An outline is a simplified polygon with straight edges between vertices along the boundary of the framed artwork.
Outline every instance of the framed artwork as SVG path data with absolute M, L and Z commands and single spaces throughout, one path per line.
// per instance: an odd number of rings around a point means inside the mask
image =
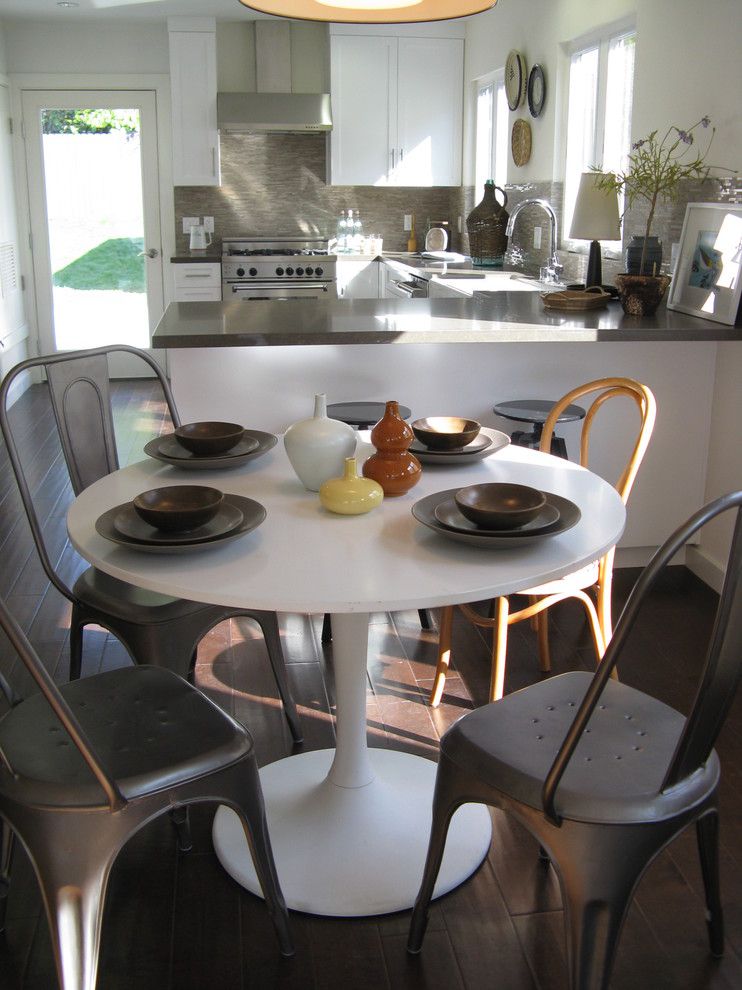
M 718 203 L 689 203 L 686 209 L 677 260 L 666 308 L 684 312 L 731 326 L 735 324 L 742 296 L 742 205 Z

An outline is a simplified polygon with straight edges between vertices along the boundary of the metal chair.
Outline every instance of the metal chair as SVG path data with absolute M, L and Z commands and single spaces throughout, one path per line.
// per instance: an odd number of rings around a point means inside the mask
M 273 860 L 253 742 L 247 730 L 171 670 L 145 665 L 122 668 L 56 686 L 19 626 L 0 599 L 0 623 L 40 692 L 15 703 L 0 722 L 0 822 L 6 843 L 9 829 L 23 842 L 38 879 L 48 919 L 61 990 L 95 990 L 105 894 L 110 870 L 121 848 L 131 836 L 163 812 L 197 803 L 216 802 L 233 808 L 242 824 L 283 956 L 293 954 L 288 915 Z
M 119 468 L 109 385 L 108 354 L 123 352 L 137 356 L 147 364 L 158 379 L 174 426 L 181 423 L 168 381 L 159 365 L 145 352 L 122 344 L 87 350 L 71 351 L 29 359 L 12 368 L 0 386 L 0 425 L 42 566 L 51 583 L 72 605 L 70 632 L 70 678 L 80 677 L 84 627 L 91 622 L 105 627 L 123 643 L 135 662 L 167 667 L 186 677 L 192 677 L 199 642 L 208 631 L 223 620 L 240 615 L 251 617 L 260 625 L 292 738 L 299 743 L 303 737 L 288 683 L 276 614 L 272 612 L 202 604 L 145 591 L 89 567 L 69 587 L 52 564 L 34 503 L 28 477 L 11 425 L 8 406 L 9 391 L 19 375 L 37 368 L 46 373 L 53 410 L 74 494 L 78 494 L 93 482 Z
M 549 650 L 547 609 L 566 598 L 577 598 L 585 608 L 591 629 L 597 658 L 601 659 L 612 634 L 611 595 L 615 546 L 600 559 L 572 574 L 520 593 L 529 598 L 529 605 L 516 611 L 511 611 L 508 597 L 497 598 L 492 604 L 490 615 L 483 615 L 469 605 L 458 606 L 466 617 L 477 626 L 493 630 L 490 700 L 497 700 L 504 694 L 508 626 L 527 619 L 531 620 L 537 631 L 540 669 L 545 673 L 551 669 Z M 577 387 L 557 402 L 546 419 L 541 437 L 541 452 L 550 452 L 553 431 L 563 411 L 576 399 L 596 392 L 582 426 L 580 446 L 580 465 L 588 466 L 590 432 L 597 413 L 608 401 L 626 396 L 636 404 L 640 418 L 634 446 L 615 486 L 626 505 L 653 431 L 656 413 L 656 402 L 649 387 L 631 379 L 615 377 L 597 380 Z M 428 702 L 435 707 L 440 703 L 450 660 L 454 606 L 447 606 L 441 610 L 437 669 Z M 595 596 L 595 604 L 590 596 L 590 590 Z
M 649 862 L 688 825 L 695 822 L 703 876 L 711 952 L 721 956 L 724 939 L 718 868 L 718 786 L 721 766 L 713 747 L 734 698 L 742 672 L 742 490 L 713 501 L 693 515 L 658 550 L 632 590 L 613 637 L 595 674 L 575 671 L 542 681 L 465 715 L 443 735 L 437 775 L 430 842 L 423 880 L 412 916 L 408 947 L 413 954 L 422 948 L 427 911 L 452 815 L 463 802 L 481 802 L 513 814 L 536 838 L 556 868 L 564 900 L 571 990 L 603 990 L 607 987 L 623 921 L 634 891 Z M 610 677 L 648 592 L 667 563 L 706 523 L 734 507 L 737 518 L 721 596 L 696 696 L 687 718 L 665 704 Z

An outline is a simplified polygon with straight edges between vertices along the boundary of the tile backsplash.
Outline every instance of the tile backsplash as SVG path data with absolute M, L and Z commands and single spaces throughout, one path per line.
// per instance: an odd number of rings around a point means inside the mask
M 219 249 L 222 235 L 334 236 L 338 215 L 349 208 L 360 212 L 365 233 L 382 236 L 385 250 L 406 251 L 408 234 L 403 230 L 403 215 L 414 213 L 419 250 L 423 247 L 428 222 L 448 221 L 449 249 L 468 253 L 465 217 L 480 200 L 483 190 L 472 187 L 409 187 L 335 186 L 327 184 L 328 138 L 325 134 L 286 134 L 224 135 L 221 140 L 221 187 L 175 187 L 176 253 L 188 252 L 188 237 L 182 233 L 182 216 L 213 216 L 215 221 L 214 245 Z M 742 197 L 741 180 L 686 182 L 677 202 L 659 206 L 652 229 L 664 244 L 663 268 L 669 269 L 672 244 L 679 241 L 687 202 L 702 201 L 739 202 Z M 518 248 L 518 266 L 536 275 L 550 253 L 548 224 L 544 212 L 536 206 L 520 212 L 512 240 Z M 543 198 L 550 202 L 561 221 L 563 188 L 560 182 L 545 181 L 506 186 L 508 211 L 525 198 Z M 582 281 L 587 265 L 587 254 L 559 250 L 566 281 Z M 643 229 L 647 213 L 637 206 L 624 219 L 624 244 Z M 621 258 L 603 260 L 604 282 L 625 268 Z M 533 250 L 533 228 L 539 224 L 543 229 L 541 249 Z M 463 233 L 457 232 L 460 217 Z

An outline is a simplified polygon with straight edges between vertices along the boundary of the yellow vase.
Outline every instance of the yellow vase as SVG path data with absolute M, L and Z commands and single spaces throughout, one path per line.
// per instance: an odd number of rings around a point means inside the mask
M 358 476 L 356 458 L 346 458 L 344 464 L 344 477 L 326 480 L 321 486 L 319 492 L 320 500 L 325 509 L 335 513 L 349 515 L 364 514 L 382 503 L 384 495 L 381 485 L 374 481 Z

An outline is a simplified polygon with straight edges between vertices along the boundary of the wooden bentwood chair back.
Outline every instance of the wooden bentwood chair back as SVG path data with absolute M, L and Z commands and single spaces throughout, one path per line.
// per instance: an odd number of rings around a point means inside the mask
M 239 816 L 283 955 L 293 954 L 287 911 L 277 877 L 269 839 L 253 742 L 247 730 L 171 670 L 144 665 L 122 668 L 56 686 L 21 629 L 0 598 L 0 625 L 40 691 L 21 701 L 9 697 L 12 707 L 0 721 L 0 824 L 21 839 L 35 870 L 49 923 L 61 990 L 95 990 L 105 894 L 110 871 L 120 849 L 138 830 L 165 811 L 207 801 L 229 806 Z M 0 870 L 0 880 L 7 888 L 9 862 L 4 857 Z
M 529 605 L 511 612 L 508 597 L 502 597 L 493 602 L 489 615 L 484 615 L 468 605 L 458 606 L 466 617 L 477 626 L 492 630 L 493 637 L 490 700 L 500 699 L 504 692 L 508 627 L 527 618 L 531 620 L 537 632 L 540 668 L 545 673 L 551 669 L 548 636 L 547 608 L 567 598 L 577 598 L 584 605 L 590 625 L 597 658 L 601 658 L 612 635 L 611 599 L 615 546 L 601 558 L 576 573 L 520 593 L 529 599 Z M 626 505 L 652 434 L 656 415 L 656 402 L 649 387 L 629 378 L 613 377 L 593 381 L 575 388 L 555 403 L 543 427 L 540 451 L 550 453 L 552 436 L 560 415 L 568 405 L 588 395 L 595 395 L 583 421 L 580 440 L 580 465 L 588 467 L 591 430 L 598 412 L 611 400 L 626 397 L 633 401 L 639 414 L 638 427 L 635 440 L 626 462 L 619 471 L 615 487 Z M 454 606 L 448 606 L 441 610 L 437 669 L 429 700 L 433 707 L 440 703 L 450 662 Z
M 633 589 L 596 673 L 575 671 L 543 680 L 465 715 L 443 735 L 437 773 L 430 844 L 421 888 L 412 914 L 408 950 L 420 952 L 431 897 L 452 815 L 465 802 L 481 802 L 513 814 L 535 837 L 556 869 L 562 891 L 571 990 L 606 990 L 623 921 L 638 881 L 655 856 L 688 825 L 695 822 L 703 877 L 711 953 L 720 956 L 724 941 L 718 862 L 718 793 L 720 766 L 714 746 L 742 677 L 742 490 L 713 501 L 693 515 L 658 550 Z M 722 591 L 693 705 L 687 718 L 660 701 L 610 678 L 644 601 L 664 567 L 704 525 L 730 509 L 736 509 L 736 522 Z
M 293 741 L 301 741 L 301 729 L 289 687 L 275 612 L 208 605 L 144 591 L 107 575 L 94 567 L 86 568 L 70 589 L 50 559 L 21 451 L 15 437 L 8 405 L 12 387 L 20 375 L 38 369 L 46 374 L 54 414 L 73 492 L 77 493 L 119 467 L 109 381 L 108 355 L 123 353 L 140 359 L 147 364 L 159 383 L 174 427 L 181 422 L 167 378 L 159 365 L 144 351 L 123 344 L 87 350 L 71 351 L 26 360 L 10 370 L 0 386 L 0 425 L 42 567 L 52 584 L 72 605 L 70 632 L 70 679 L 80 677 L 84 626 L 97 623 L 110 631 L 121 641 L 136 662 L 166 667 L 188 678 L 193 674 L 198 643 L 211 628 L 228 618 L 244 614 L 260 624 Z

